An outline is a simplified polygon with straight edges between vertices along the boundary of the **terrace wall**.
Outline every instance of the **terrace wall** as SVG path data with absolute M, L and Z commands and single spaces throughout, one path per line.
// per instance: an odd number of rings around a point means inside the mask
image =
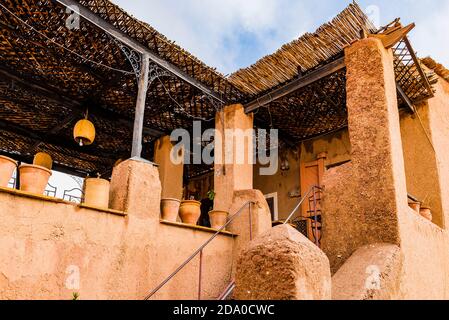
M 151 165 L 135 161 L 126 161 L 118 166 L 111 183 L 112 207 L 119 210 L 112 210 L 84 207 L 52 198 L 37 196 L 9 189 L 0 189 L 0 299 L 56 299 L 71 300 L 74 292 L 79 293 L 81 299 L 141 299 L 160 283 L 213 234 L 210 230 L 176 224 L 171 224 L 159 221 L 161 189 L 157 169 Z M 230 282 L 233 241 L 231 234 L 225 233 L 218 236 L 204 252 L 203 278 L 208 280 L 202 283 L 202 298 L 216 298 Z M 197 258 L 153 298 L 176 299 L 195 299 L 198 295 L 198 258 Z M 79 289 L 75 287 L 79 270 Z

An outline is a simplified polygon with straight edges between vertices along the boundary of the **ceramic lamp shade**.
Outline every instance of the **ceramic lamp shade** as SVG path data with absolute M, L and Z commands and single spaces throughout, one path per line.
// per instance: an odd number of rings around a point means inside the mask
M 53 161 L 50 155 L 46 153 L 42 152 L 40 152 L 35 155 L 33 162 L 34 165 L 41 166 L 50 170 L 52 170 L 52 167 Z
M 75 141 L 81 146 L 90 145 L 94 142 L 96 134 L 95 130 L 95 126 L 88 120 L 85 119 L 78 121 L 74 128 L 73 133 Z

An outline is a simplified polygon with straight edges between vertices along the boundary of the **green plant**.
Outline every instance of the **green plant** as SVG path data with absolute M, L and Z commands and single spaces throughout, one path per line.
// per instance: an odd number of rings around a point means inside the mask
M 79 299 L 80 294 L 76 292 L 75 291 L 72 295 L 72 300 L 74 301 Z
M 207 197 L 210 199 L 208 200 L 214 201 L 216 194 L 214 190 L 212 190 L 214 189 L 210 190 L 207 192 Z

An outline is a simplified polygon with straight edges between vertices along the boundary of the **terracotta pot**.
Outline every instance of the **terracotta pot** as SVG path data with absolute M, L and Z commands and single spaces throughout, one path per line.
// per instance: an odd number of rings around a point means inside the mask
M 425 207 L 421 207 L 420 211 L 420 215 L 426 219 L 430 221 L 434 220 L 433 219 L 433 216 L 430 208 Z
M 209 212 L 211 227 L 213 229 L 219 230 L 221 228 L 226 224 L 229 213 L 225 211 L 215 210 L 213 210 Z
M 166 221 L 172 222 L 176 222 L 177 220 L 178 215 L 181 201 L 176 199 L 168 198 L 166 199 L 162 199 L 161 202 L 161 207 L 162 219 Z
M 24 164 L 19 167 L 20 179 L 20 190 L 41 195 L 44 194 L 45 189 L 52 174 L 51 170 L 41 166 Z
M 95 207 L 102 208 L 109 208 L 109 201 L 110 183 L 108 180 L 97 178 L 89 178 L 85 180 L 85 185 L 84 204 Z
M 421 203 L 417 202 L 410 202 L 409 205 L 410 209 L 411 208 L 419 214 L 420 214 Z
M 0 156 L 0 187 L 8 187 L 8 184 L 12 177 L 15 170 L 17 166 L 17 162 L 10 158 L 5 156 Z
M 199 219 L 201 215 L 201 202 L 193 200 L 184 200 L 186 201 L 182 201 L 180 206 L 179 213 L 181 219 L 183 223 L 195 225 L 197 225 Z

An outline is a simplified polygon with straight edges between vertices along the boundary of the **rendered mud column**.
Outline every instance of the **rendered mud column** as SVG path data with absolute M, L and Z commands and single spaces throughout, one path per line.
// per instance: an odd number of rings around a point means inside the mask
M 245 114 L 243 106 L 239 104 L 235 104 L 224 108 L 222 112 L 218 113 L 216 119 L 216 129 L 222 136 L 221 143 L 217 143 L 215 150 L 215 171 L 214 184 L 216 195 L 214 206 L 216 210 L 222 210 L 229 211 L 232 205 L 233 201 L 234 192 L 241 190 L 251 190 L 253 186 L 253 137 L 249 130 L 253 130 L 253 114 L 249 115 Z
M 135 158 L 124 161 L 114 168 L 111 180 L 110 199 L 110 206 L 112 209 L 126 212 L 140 219 L 146 219 L 150 217 L 159 223 L 161 194 L 161 187 L 158 169 L 153 164 L 142 159 Z
M 408 208 L 404 163 L 392 52 L 384 48 L 380 40 L 372 38 L 357 41 L 345 50 L 347 73 L 347 101 L 349 132 L 352 149 L 352 163 L 329 171 L 325 175 L 324 182 L 326 189 L 324 193 L 323 210 L 324 227 L 323 232 L 323 248 L 330 260 L 334 272 L 359 248 L 367 244 L 382 243 L 399 244 L 398 212 L 407 212 Z
M 182 199 L 183 187 L 183 171 L 184 167 L 183 163 L 175 164 L 171 159 L 171 155 L 173 148 L 173 146 L 169 136 L 165 136 L 155 142 L 154 160 L 159 166 L 159 172 L 162 189 L 162 199 L 172 198 L 180 200 Z M 175 156 L 183 160 L 182 150 L 181 153 Z

